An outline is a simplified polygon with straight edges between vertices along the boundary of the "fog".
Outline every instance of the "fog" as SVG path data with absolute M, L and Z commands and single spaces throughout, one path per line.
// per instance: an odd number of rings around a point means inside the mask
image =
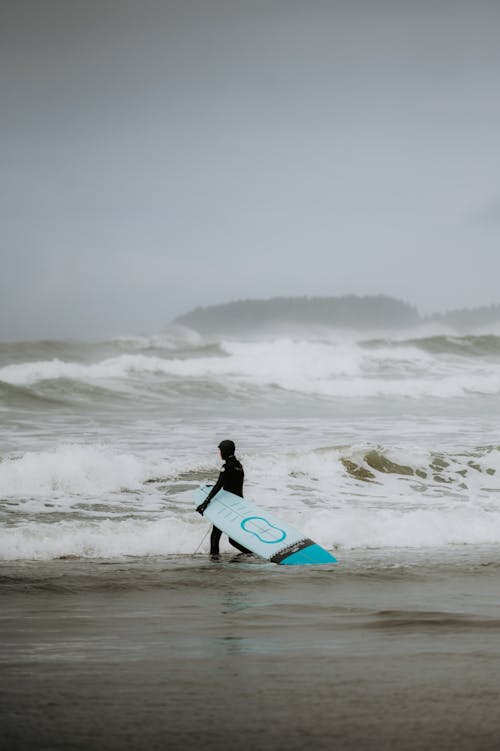
M 1 252 L 0 339 L 79 336 L 89 337 L 157 330 L 192 307 L 245 298 L 304 295 L 386 294 L 411 302 L 422 313 L 500 302 L 500 173 L 498 72 L 500 68 L 500 2 L 473 2 L 289 0 L 186 0 L 157 2 L 124 0 L 2 0 L 0 14 L 1 164 Z

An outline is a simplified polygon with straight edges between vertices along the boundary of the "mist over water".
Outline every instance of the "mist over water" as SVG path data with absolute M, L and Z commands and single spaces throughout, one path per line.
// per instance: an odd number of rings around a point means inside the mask
M 207 526 L 193 511 L 191 490 L 218 473 L 216 444 L 227 435 L 235 439 L 246 470 L 246 495 L 286 519 L 342 558 L 361 550 L 413 551 L 429 549 L 452 558 L 463 545 L 490 546 L 500 543 L 500 444 L 497 427 L 500 386 L 500 337 L 496 333 L 464 336 L 418 331 L 376 335 L 323 330 L 321 335 L 227 339 L 203 337 L 191 330 L 176 326 L 159 334 L 98 342 L 56 341 L 0 344 L 1 439 L 5 448 L 0 463 L 0 556 L 5 559 L 49 559 L 64 556 L 103 558 L 192 554 Z
M 249 297 L 385 293 L 414 301 L 422 312 L 498 303 L 498 229 L 500 220 L 497 73 L 499 66 L 500 7 L 497 2 L 359 0 L 352 2 L 277 0 L 249 2 L 221 0 L 68 2 L 64 0 L 3 2 L 0 29 L 0 76 L 4 114 L 0 143 L 2 204 L 2 257 L 0 339 L 81 336 L 149 329 L 193 307 Z

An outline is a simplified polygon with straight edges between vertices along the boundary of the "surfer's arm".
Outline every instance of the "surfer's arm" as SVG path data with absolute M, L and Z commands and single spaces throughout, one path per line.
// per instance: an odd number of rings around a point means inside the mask
M 213 486 L 204 503 L 208 505 L 215 495 L 223 488 L 224 474 L 225 473 L 221 472 L 215 485 Z
M 224 475 L 222 471 L 216 483 L 212 488 L 210 492 L 204 502 L 195 509 L 202 515 L 213 498 L 223 487 Z

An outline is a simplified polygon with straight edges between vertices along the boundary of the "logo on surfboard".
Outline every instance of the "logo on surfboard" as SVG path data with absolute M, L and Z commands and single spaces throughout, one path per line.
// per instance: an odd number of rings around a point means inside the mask
M 251 516 L 242 520 L 241 524 L 241 528 L 245 531 L 256 536 L 261 543 L 272 544 L 279 543 L 286 539 L 287 535 L 284 530 L 272 524 L 266 519 L 260 516 Z

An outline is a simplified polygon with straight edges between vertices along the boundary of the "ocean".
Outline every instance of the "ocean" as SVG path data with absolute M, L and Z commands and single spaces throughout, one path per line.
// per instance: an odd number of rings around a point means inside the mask
M 0 543 L 2 610 L 0 717 L 9 749 L 203 748 L 290 749 L 312 742 L 319 748 L 497 749 L 500 739 L 497 705 L 500 686 L 500 438 L 500 335 L 495 331 L 466 336 L 430 329 L 378 335 L 329 331 L 233 340 L 204 337 L 174 325 L 159 334 L 100 341 L 48 341 L 0 343 Z M 216 479 L 220 464 L 216 445 L 224 438 L 233 438 L 245 470 L 245 494 L 336 554 L 339 565 L 294 570 L 238 555 L 223 537 L 220 560 L 208 558 L 208 523 L 193 511 L 192 489 Z

